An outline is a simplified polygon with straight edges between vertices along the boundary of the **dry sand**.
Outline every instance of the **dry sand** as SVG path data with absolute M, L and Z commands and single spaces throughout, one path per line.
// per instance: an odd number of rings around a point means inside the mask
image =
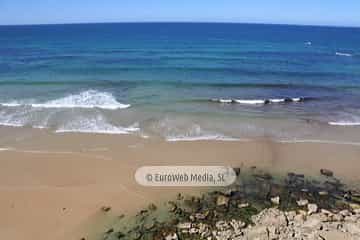
M 258 166 L 273 172 L 284 173 L 291 171 L 319 176 L 319 168 L 332 169 L 336 175 L 350 184 L 360 184 L 360 146 L 356 145 L 328 143 L 277 143 L 264 139 L 242 142 L 223 142 L 209 141 L 187 142 L 166 142 L 154 139 L 142 139 L 138 137 L 121 135 L 67 134 L 54 134 L 44 130 L 17 128 L 0 128 L 0 239 L 20 240 L 25 239 L 35 240 L 56 239 L 79 239 L 90 234 L 107 223 L 103 213 L 99 209 L 103 206 L 111 206 L 112 210 L 108 214 L 116 215 L 129 214 L 153 202 L 160 202 L 181 192 L 197 192 L 205 189 L 189 188 L 153 188 L 139 186 L 134 179 L 134 173 L 138 167 L 149 165 L 227 165 L 235 167 Z

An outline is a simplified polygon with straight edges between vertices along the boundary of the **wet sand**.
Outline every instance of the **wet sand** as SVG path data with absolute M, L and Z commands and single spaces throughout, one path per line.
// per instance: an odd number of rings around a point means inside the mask
M 205 189 L 193 188 L 153 188 L 139 186 L 134 179 L 134 174 L 137 168 L 148 165 L 226 165 L 236 167 L 244 167 L 256 166 L 277 173 L 295 172 L 318 176 L 320 168 L 332 169 L 337 177 L 352 185 L 360 184 L 360 145 L 311 142 L 295 143 L 277 143 L 264 138 L 250 141 L 228 141 L 166 142 L 155 139 L 147 139 L 126 135 L 62 134 L 54 134 L 45 130 L 18 128 L 0 128 L 0 239 L 79 239 L 96 230 L 95 226 L 102 227 L 98 223 L 107 224 L 100 209 L 103 206 L 111 206 L 110 215 L 130 214 L 153 202 L 160 202 L 181 192 L 197 192 Z

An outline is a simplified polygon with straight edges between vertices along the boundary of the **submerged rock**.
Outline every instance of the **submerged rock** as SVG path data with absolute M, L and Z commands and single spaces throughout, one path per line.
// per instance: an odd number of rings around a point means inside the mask
M 103 206 L 101 209 L 102 211 L 107 212 L 111 210 L 111 207 L 109 206 Z

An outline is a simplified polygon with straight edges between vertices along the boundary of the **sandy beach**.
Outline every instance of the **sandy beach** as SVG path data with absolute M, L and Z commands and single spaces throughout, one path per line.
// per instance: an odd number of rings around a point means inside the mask
M 318 169 L 325 168 L 333 170 L 336 176 L 348 184 L 355 185 L 360 181 L 358 173 L 360 169 L 360 146 L 349 144 L 321 143 L 277 143 L 264 139 L 245 141 L 215 141 L 169 142 L 153 139 L 147 139 L 126 135 L 64 134 L 54 134 L 46 130 L 19 128 L 0 128 L 0 211 L 0 239 L 78 239 L 89 236 L 107 223 L 104 213 L 99 209 L 104 206 L 111 206 L 110 215 L 130 214 L 153 202 L 157 203 L 174 196 L 179 192 L 195 193 L 206 189 L 192 188 L 164 188 L 142 187 L 135 182 L 134 173 L 138 167 L 154 165 L 220 165 L 244 168 L 254 166 L 266 169 L 271 172 L 285 174 L 290 171 L 316 176 L 320 174 Z

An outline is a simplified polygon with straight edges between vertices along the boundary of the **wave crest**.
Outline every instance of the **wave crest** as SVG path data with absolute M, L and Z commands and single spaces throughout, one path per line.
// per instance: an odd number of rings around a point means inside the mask
M 353 54 L 341 52 L 336 52 L 335 55 L 340 56 L 351 57 L 352 55 Z
M 1 106 L 9 107 L 30 106 L 34 108 L 98 108 L 112 110 L 129 108 L 131 105 L 127 104 L 123 104 L 117 101 L 115 97 L 111 93 L 105 92 L 101 92 L 94 90 L 87 90 L 89 91 L 80 92 L 79 94 L 75 94 L 69 95 L 65 97 L 53 100 L 48 101 L 43 103 L 34 103 L 27 101 L 16 101 L 5 103 L 0 103 Z
M 270 99 L 211 99 L 210 101 L 214 102 L 223 103 L 229 103 L 246 104 L 253 105 L 277 103 L 283 103 L 298 102 L 302 102 L 306 100 L 309 100 L 309 98 L 299 97 L 295 98 L 290 98 Z

